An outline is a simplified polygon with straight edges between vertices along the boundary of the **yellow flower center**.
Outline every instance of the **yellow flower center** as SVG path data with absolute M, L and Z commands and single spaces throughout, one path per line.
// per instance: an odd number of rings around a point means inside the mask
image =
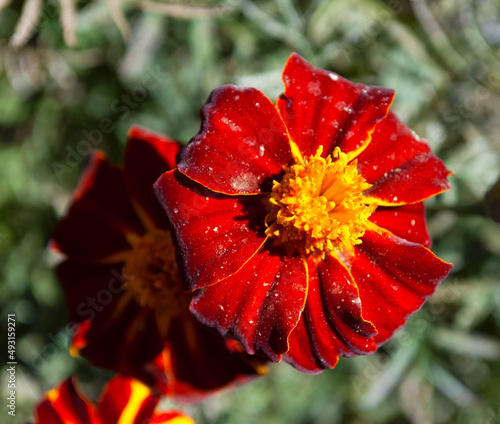
M 324 258 L 326 254 L 353 253 L 355 245 L 360 244 L 366 229 L 370 224 L 368 218 L 378 205 L 367 205 L 362 192 L 372 186 L 357 171 L 357 160 L 349 163 L 348 156 L 337 147 L 331 156 L 322 157 L 323 148 L 321 145 L 315 155 L 303 159 L 296 145 L 291 145 L 296 163 L 285 168 L 285 173 L 281 182 L 274 181 L 272 190 L 268 202 L 269 213 L 266 217 L 266 235 L 277 240 L 277 243 L 285 245 L 289 254 L 298 251 L 302 256 L 312 255 L 316 258 Z
M 190 298 L 183 290 L 182 283 L 175 257 L 175 251 L 170 233 L 161 229 L 156 229 L 141 236 L 129 235 L 128 239 L 134 250 L 126 261 L 123 271 L 123 276 L 126 282 L 124 288 L 132 292 L 140 305 L 149 307 L 160 313 L 165 312 L 169 314 L 180 312 L 181 308 L 187 308 Z

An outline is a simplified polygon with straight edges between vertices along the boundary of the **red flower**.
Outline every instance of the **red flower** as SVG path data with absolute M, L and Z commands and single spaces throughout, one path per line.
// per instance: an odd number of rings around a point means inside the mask
M 74 385 L 73 379 L 69 378 L 63 382 L 56 388 L 48 392 L 37 406 L 35 412 L 35 424 L 59 424 L 63 423 L 80 424 L 133 424 L 137 423 L 146 424 L 194 424 L 192 419 L 176 411 L 172 411 L 161 413 L 155 413 L 155 409 L 161 397 L 151 394 L 149 389 L 138 381 L 122 377 L 115 377 L 105 387 L 96 406 L 78 392 Z
M 182 153 L 177 170 L 165 173 L 155 185 L 156 194 L 172 221 L 180 246 L 189 288 L 196 291 L 190 309 L 204 323 L 239 340 L 249 353 L 260 352 L 273 361 L 285 360 L 303 371 L 318 372 L 337 363 L 338 357 L 372 353 L 406 322 L 450 271 L 451 266 L 434 256 L 427 248 L 431 242 L 426 229 L 423 200 L 449 188 L 447 177 L 450 173 L 428 147 L 389 110 L 394 94 L 390 89 L 354 84 L 333 73 L 316 68 L 294 53 L 288 61 L 283 72 L 285 91 L 275 105 L 257 89 L 226 86 L 215 90 L 202 110 L 203 122 L 201 130 Z
M 264 372 L 263 361 L 247 355 L 233 343 L 229 345 L 214 331 L 200 324 L 190 313 L 188 307 L 192 295 L 184 293 L 175 257 L 175 251 L 168 227 L 169 223 L 153 195 L 152 186 L 158 176 L 175 166 L 175 157 L 181 146 L 166 137 L 137 128 L 131 128 L 126 149 L 123 169 L 111 164 L 102 151 L 94 153 L 74 194 L 71 206 L 55 230 L 52 246 L 68 257 L 57 269 L 65 294 L 70 320 L 76 326 L 71 352 L 80 352 L 94 364 L 140 379 L 165 393 L 193 398 L 251 376 Z

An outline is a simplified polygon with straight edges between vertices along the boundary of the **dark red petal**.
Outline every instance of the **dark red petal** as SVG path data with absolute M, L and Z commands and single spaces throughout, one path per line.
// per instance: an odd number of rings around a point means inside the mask
M 367 230 L 360 245 L 356 246 L 356 253 L 353 259 L 351 271 L 359 290 L 364 318 L 372 322 L 377 329 L 378 333 L 374 338 L 378 346 L 391 337 L 394 332 L 405 323 L 408 317 L 419 309 L 425 301 L 435 290 L 437 286 L 448 274 L 451 269 L 451 265 L 442 261 L 427 249 L 419 244 L 413 243 L 386 232 L 379 234 L 371 230 Z
M 107 309 L 97 315 L 86 335 L 86 346 L 81 350 L 81 354 L 87 358 L 95 365 L 114 370 L 124 375 L 140 379 L 149 385 L 155 385 L 155 380 L 145 368 L 162 349 L 162 341 L 153 312 L 147 308 L 141 307 L 132 300 L 120 311 L 119 301 L 109 305 Z
M 332 345 L 330 348 L 330 354 L 320 356 L 316 353 L 317 349 L 314 342 L 312 341 L 309 326 L 307 323 L 308 317 L 305 309 L 301 318 L 289 337 L 289 351 L 283 355 L 282 359 L 293 366 L 300 371 L 311 374 L 319 373 L 325 369 L 323 356 L 326 356 L 329 365 L 332 369 L 338 361 L 338 354 Z M 317 327 L 312 327 L 317 331 Z M 307 310 L 307 302 L 306 307 Z
M 265 241 L 264 228 L 265 207 L 261 202 L 262 196 L 229 196 L 213 192 L 198 184 L 176 171 L 172 171 L 162 175 L 155 185 L 155 191 L 160 203 L 164 207 L 175 230 L 179 247 L 184 261 L 189 291 L 213 284 L 235 273 L 248 260 L 254 255 Z
M 132 206 L 126 189 L 122 170 L 108 162 L 104 153 L 96 152 L 91 155 L 90 161 L 73 195 L 72 203 L 67 213 L 60 221 L 54 232 L 52 246 L 71 258 L 89 261 L 103 261 L 130 248 L 126 238 L 127 233 L 143 233 L 144 229 Z
M 152 395 L 148 388 L 138 381 L 120 376 L 112 378 L 103 391 L 99 401 L 97 407 L 102 424 L 136 424 L 149 423 L 154 413 L 155 408 L 160 399 L 158 395 Z
M 297 324 L 304 308 L 307 294 L 308 280 L 308 276 L 305 261 L 293 258 L 295 259 L 282 259 L 278 273 L 272 282 L 269 290 L 260 315 L 256 340 L 257 352 L 263 352 L 266 356 L 271 357 L 276 354 L 281 355 L 289 350 L 288 339 L 290 334 Z
M 43 399 L 37 406 L 35 412 L 35 424 L 63 424 L 67 423 L 82 424 L 100 424 L 100 421 L 92 404 L 77 392 L 72 379 L 68 378 L 57 387 L 46 394 Z
M 397 118 L 394 114 L 390 113 L 387 117 L 377 125 L 372 136 L 372 141 L 366 149 L 358 156 L 358 170 L 372 187 L 365 191 L 366 196 L 374 197 L 378 203 L 388 206 L 419 202 L 450 188 L 447 177 L 451 174 L 446 168 L 441 160 L 434 156 L 425 140 L 421 140 Z
M 133 125 L 129 131 L 124 158 L 124 177 L 131 200 L 142 219 L 147 224 L 162 228 L 166 228 L 166 219 L 153 195 L 153 184 L 161 174 L 172 169 L 176 166 L 175 157 L 183 146 L 168 137 Z
M 228 278 L 214 285 L 201 290 L 196 294 L 191 304 L 191 310 L 203 324 L 217 328 L 222 335 L 229 334 L 241 342 L 248 353 L 261 353 L 273 361 L 279 361 L 280 355 L 288 350 L 288 336 L 297 324 L 304 306 L 307 288 L 307 273 L 302 259 L 283 259 L 278 255 L 272 254 L 265 248 L 250 259 L 240 271 Z
M 100 310 L 109 299 L 115 298 L 118 294 L 123 293 L 122 285 L 124 281 L 121 275 L 123 264 L 85 264 L 77 261 L 67 260 L 58 265 L 56 272 L 63 288 L 68 314 L 68 321 L 80 323 L 89 318 L 94 317 L 98 309 Z
M 335 146 L 339 146 L 344 153 L 359 151 L 370 139 L 370 134 L 377 123 L 386 116 L 394 96 L 394 91 L 390 89 L 359 84 L 355 84 L 335 74 L 313 66 L 297 54 L 293 53 L 288 60 L 283 71 L 283 81 L 285 85 L 285 93 L 278 99 L 277 107 L 286 125 L 291 138 L 298 146 L 304 156 L 314 155 L 320 145 L 324 146 L 325 155 L 331 153 Z
M 186 313 L 174 318 L 165 339 L 163 355 L 163 371 L 168 377 L 168 386 L 162 389 L 164 393 L 172 394 L 181 399 L 192 401 L 198 401 L 218 390 L 234 384 L 243 382 L 265 372 L 264 360 L 242 352 L 228 350 L 224 339 L 214 330 L 201 324 L 186 309 Z
M 64 288 L 70 319 L 70 324 L 81 323 L 85 329 L 83 333 L 78 331 L 80 326 L 75 326 L 78 344 L 74 348 L 82 347 L 81 354 L 89 359 L 93 364 L 120 372 L 125 375 L 136 377 L 150 384 L 155 382 L 143 369 L 144 365 L 154 359 L 162 349 L 163 344 L 156 322 L 154 312 L 149 308 L 139 306 L 130 293 L 122 288 L 123 281 L 120 273 L 112 266 L 92 266 L 74 261 L 66 261 L 58 267 L 58 274 Z
M 290 348 L 284 359 L 302 371 L 315 373 L 325 368 L 332 368 L 336 365 L 339 355 L 348 356 L 373 353 L 377 348 L 372 338 L 376 333 L 375 327 L 362 316 L 362 310 L 357 288 L 348 270 L 335 258 L 327 256 L 325 260 L 317 265 L 310 259 L 308 263 L 309 273 L 309 287 L 306 306 L 301 319 L 301 326 L 296 335 L 297 328 L 292 332 Z M 301 351 L 306 343 L 310 345 L 306 349 L 307 355 Z
M 426 247 L 430 248 L 432 242 L 427 230 L 425 215 L 425 208 L 423 202 L 395 207 L 378 207 L 374 213 L 370 216 L 370 220 L 379 226 L 390 231 L 395 235 L 412 242 L 421 244 Z
M 377 331 L 372 323 L 362 317 L 362 307 L 357 287 L 348 271 L 339 260 L 328 255 L 324 260 L 317 265 L 317 272 L 316 276 L 314 262 L 310 259 L 309 264 L 310 277 L 316 284 L 323 303 L 324 311 L 336 333 L 349 350 L 343 349 L 342 353 L 349 356 L 350 352 L 357 354 L 364 354 L 373 352 L 376 348 L 369 339 L 376 335 Z
M 259 90 L 228 85 L 214 90 L 202 110 L 203 123 L 200 133 L 192 139 L 182 153 L 178 168 L 190 178 L 215 191 L 230 194 L 257 194 L 269 187 L 273 179 L 292 158 L 285 127 L 272 102 Z M 264 188 L 260 187 L 264 183 Z

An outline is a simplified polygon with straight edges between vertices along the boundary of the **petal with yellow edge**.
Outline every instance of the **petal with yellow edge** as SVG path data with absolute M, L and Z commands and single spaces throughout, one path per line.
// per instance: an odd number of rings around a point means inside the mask
M 386 341 L 398 329 L 404 325 L 409 316 L 419 310 L 427 298 L 432 295 L 439 283 L 446 278 L 451 269 L 451 264 L 444 262 L 423 246 L 397 237 L 386 231 L 378 233 L 369 229 L 363 238 L 363 242 L 356 248 L 356 254 L 352 261 L 351 271 L 358 287 L 364 317 L 375 325 L 378 333 L 374 338 L 375 342 L 379 345 Z
M 307 274 L 305 265 L 300 258 L 282 260 L 278 253 L 271 253 L 266 248 L 255 255 L 234 275 L 212 286 L 200 290 L 195 296 L 191 304 L 191 310 L 204 324 L 217 328 L 221 334 L 236 337 L 249 353 L 263 353 L 271 360 L 278 361 L 281 354 L 288 350 L 288 336 L 297 324 L 304 305 L 307 289 Z
M 212 192 L 175 170 L 162 175 L 155 184 L 156 195 L 165 209 L 176 232 L 176 237 L 184 259 L 184 270 L 187 279 L 188 289 L 193 290 L 211 285 L 231 275 L 241 268 L 245 262 L 257 252 L 266 239 L 264 232 L 264 218 L 266 211 L 258 196 L 230 196 Z
M 329 154 L 338 146 L 344 153 L 355 152 L 363 149 L 370 141 L 370 135 L 377 123 L 386 116 L 394 96 L 394 90 L 386 88 L 353 83 L 337 74 L 313 66 L 297 54 L 293 53 L 286 63 L 282 78 L 285 85 L 285 91 L 278 100 L 277 107 L 287 127 L 291 140 L 297 144 L 304 156 L 314 155 L 320 145 L 324 147 L 325 154 Z
M 257 194 L 262 192 L 273 177 L 281 171 L 282 164 L 292 160 L 285 127 L 272 102 L 259 90 L 228 85 L 214 90 L 202 110 L 202 127 L 200 133 L 192 139 L 181 155 L 179 163 L 179 170 L 193 180 L 214 191 L 232 195 L 237 194 Z
M 372 353 L 377 349 L 373 339 L 377 332 L 375 326 L 364 318 L 362 306 L 356 284 L 349 272 L 338 259 L 328 256 L 324 261 L 317 263 L 312 259 L 308 261 L 309 275 L 309 285 L 307 301 L 299 326 L 293 330 L 290 339 L 290 348 L 283 359 L 304 372 L 316 373 L 326 368 L 331 368 L 335 366 L 339 356 L 352 356 Z
M 421 139 L 398 119 L 395 114 L 391 113 L 377 125 L 373 134 L 371 144 L 358 156 L 358 170 L 372 186 L 364 194 L 379 205 L 394 206 L 416 203 L 449 189 L 448 177 L 451 173 L 445 166 L 443 162 L 432 153 L 426 141 Z
M 423 202 L 419 202 L 413 204 L 396 207 L 385 207 L 381 206 L 376 209 L 374 213 L 370 216 L 370 220 L 378 226 L 388 230 L 397 236 L 412 242 L 421 244 L 430 249 L 432 242 L 427 229 L 425 213 L 425 208 Z

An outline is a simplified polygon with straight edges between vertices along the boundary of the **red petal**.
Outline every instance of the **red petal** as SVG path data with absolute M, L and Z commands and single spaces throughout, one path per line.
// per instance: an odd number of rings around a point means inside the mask
M 425 215 L 425 208 L 423 202 L 396 207 L 378 207 L 374 213 L 370 216 L 370 220 L 379 226 L 390 231 L 397 236 L 412 242 L 421 244 L 426 247 L 430 248 L 432 242 L 427 230 Z
M 162 388 L 164 392 L 173 394 L 178 398 L 191 401 L 199 401 L 209 394 L 233 384 L 242 382 L 265 372 L 264 361 L 257 357 L 251 356 L 241 352 L 231 351 L 227 348 L 225 340 L 212 329 L 200 324 L 186 309 L 186 313 L 174 318 L 165 340 L 165 346 L 163 354 L 163 373 L 167 373 L 169 387 Z
M 378 333 L 374 338 L 378 345 L 382 344 L 400 327 L 405 323 L 408 317 L 419 309 L 425 301 L 435 290 L 437 286 L 448 274 L 451 269 L 451 265 L 444 262 L 435 256 L 427 249 L 419 244 L 412 243 L 386 232 L 379 234 L 371 230 L 367 230 L 360 245 L 356 246 L 356 254 L 352 262 L 351 271 L 359 290 L 364 318 L 373 323 L 377 329 Z
M 126 424 L 149 423 L 154 413 L 155 408 L 160 399 L 158 395 L 152 395 L 148 388 L 138 381 L 120 376 L 117 376 L 110 381 L 104 389 L 97 406 L 102 424 Z
M 82 424 L 100 424 L 100 421 L 96 414 L 94 407 L 82 396 L 76 390 L 72 379 L 68 378 L 57 387 L 46 394 L 43 399 L 36 408 L 35 415 L 35 424 L 63 424 L 67 423 Z
M 325 368 L 332 368 L 336 365 L 339 355 L 348 356 L 371 353 L 377 350 L 372 338 L 376 333 L 375 327 L 369 322 L 363 319 L 361 305 L 356 285 L 348 271 L 336 258 L 328 257 L 317 266 L 312 259 L 308 262 L 309 272 L 309 287 L 306 306 L 301 319 L 301 326 L 296 334 L 297 328 L 292 332 L 290 348 L 284 359 L 302 371 L 315 373 Z M 308 344 L 305 355 L 301 350 Z
M 162 175 L 155 185 L 155 191 L 160 203 L 165 209 L 175 229 L 180 250 L 184 261 L 186 275 L 190 290 L 208 286 L 233 274 L 241 268 L 245 262 L 254 255 L 265 241 L 263 224 L 266 211 L 260 196 L 229 196 L 213 192 L 187 178 L 178 171 L 172 171 Z
M 253 257 L 240 271 L 215 285 L 203 289 L 195 295 L 191 304 L 191 310 L 203 324 L 217 328 L 222 335 L 230 334 L 240 341 L 249 353 L 262 353 L 272 361 L 279 361 L 280 355 L 288 350 L 288 336 L 297 324 L 304 306 L 307 287 L 307 272 L 301 259 L 282 260 L 280 256 L 263 249 Z
M 153 194 L 153 185 L 160 175 L 176 166 L 175 157 L 182 147 L 179 143 L 165 136 L 139 127 L 133 126 L 129 131 L 124 160 L 124 175 L 130 197 L 139 214 L 145 223 L 151 226 L 166 228 L 166 219 Z
M 421 140 L 398 119 L 394 114 L 390 113 L 387 117 L 377 125 L 373 134 L 371 144 L 358 156 L 358 170 L 372 187 L 364 192 L 366 196 L 374 197 L 379 204 L 390 206 L 419 202 L 450 188 L 447 178 L 450 173 L 446 168 L 441 160 L 432 154 L 426 141 Z
M 335 351 L 333 346 L 330 347 L 328 355 L 317 355 L 318 348 L 311 338 L 309 324 L 306 324 L 307 318 L 305 309 L 301 318 L 289 337 L 289 351 L 282 356 L 283 360 L 303 372 L 313 374 L 319 373 L 325 369 L 325 356 L 327 362 L 332 369 L 338 361 L 338 352 Z M 316 331 L 318 330 L 316 326 L 311 327 Z M 307 302 L 306 307 L 307 310 Z
M 130 233 L 142 234 L 144 229 L 133 208 L 126 190 L 122 170 L 108 162 L 104 153 L 98 151 L 91 156 L 90 161 L 73 195 L 72 203 L 69 210 L 59 223 L 54 233 L 52 245 L 66 255 L 74 259 L 90 261 L 98 261 L 109 260 L 111 256 L 129 249 L 125 234 Z
M 337 145 L 344 153 L 361 150 L 370 138 L 370 134 L 377 123 L 386 116 L 394 96 L 394 91 L 390 89 L 359 84 L 355 84 L 335 74 L 313 66 L 297 54 L 293 53 L 288 60 L 283 71 L 283 79 L 285 86 L 285 93 L 278 99 L 277 107 L 286 124 L 291 138 L 298 146 L 304 156 L 314 155 L 320 145 L 325 147 L 324 152 L 329 155 Z
M 203 123 L 200 133 L 191 140 L 181 155 L 178 169 L 189 177 L 214 191 L 230 194 L 256 194 L 267 189 L 260 186 L 265 183 L 270 187 L 274 176 L 281 172 L 283 165 L 289 163 L 292 159 L 285 127 L 272 102 L 261 92 L 253 88 L 245 88 L 233 86 L 224 86 L 213 91 L 207 103 L 202 110 Z

